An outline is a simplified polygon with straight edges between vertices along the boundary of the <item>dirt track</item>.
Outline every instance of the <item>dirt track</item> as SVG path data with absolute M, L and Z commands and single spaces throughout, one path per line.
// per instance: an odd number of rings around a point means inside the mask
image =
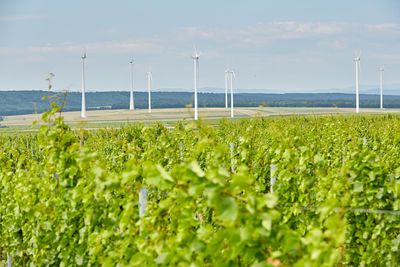
M 193 116 L 193 109 L 183 108 L 177 108 L 175 109 L 153 109 L 151 113 L 144 109 L 131 111 L 127 110 L 105 110 L 87 111 L 87 118 L 84 119 L 80 118 L 80 112 L 66 112 L 62 113 L 66 122 L 70 124 L 87 124 L 100 123 L 98 124 L 133 122 L 175 121 L 184 119 L 188 120 L 192 120 Z M 284 108 L 258 107 L 256 108 L 235 108 L 234 112 L 236 118 L 240 118 L 262 116 L 281 115 L 304 114 L 336 114 L 341 113 L 350 114 L 354 114 L 354 109 L 344 108 Z M 26 115 L 6 116 L 0 124 L 7 127 L 20 126 L 31 126 L 34 120 L 40 122 L 41 114 L 30 114 Z M 211 119 L 230 118 L 230 109 L 220 108 L 199 108 L 199 118 L 207 120 Z M 382 111 L 378 109 L 361 109 L 360 114 L 367 113 L 400 113 L 400 109 L 391 109 Z

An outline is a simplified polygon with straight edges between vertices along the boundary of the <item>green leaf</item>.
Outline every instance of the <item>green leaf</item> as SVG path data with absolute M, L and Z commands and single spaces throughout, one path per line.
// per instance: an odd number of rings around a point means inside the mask
M 275 194 L 269 193 L 265 195 L 265 199 L 267 207 L 269 208 L 273 208 L 277 205 L 278 201 L 278 197 Z
M 270 267 L 273 266 L 269 264 L 265 261 L 266 262 L 261 262 L 257 261 L 255 262 L 250 266 L 253 267 Z
M 262 218 L 263 218 L 262 222 L 262 226 L 266 229 L 270 231 L 272 228 L 272 216 L 266 213 L 264 214 L 263 214 Z
M 353 187 L 353 191 L 357 193 L 359 192 L 363 192 L 363 183 L 358 181 L 356 181 L 355 183 L 354 181 Z
M 155 260 L 156 263 L 159 264 L 164 264 L 166 260 L 169 255 L 168 253 L 163 253 L 159 254 L 157 258 Z
M 190 170 L 191 170 L 199 177 L 204 177 L 205 175 L 204 171 L 202 170 L 197 161 L 192 161 L 189 165 Z
M 230 197 L 225 197 L 216 203 L 217 217 L 220 220 L 224 222 L 231 223 L 235 221 L 238 215 L 238 208 L 234 198 Z
M 157 170 L 159 171 L 160 175 L 163 179 L 168 181 L 173 182 L 174 180 L 171 176 L 161 165 L 157 165 Z
M 232 185 L 240 187 L 242 189 L 246 189 L 244 188 L 252 183 L 252 178 L 250 177 L 249 176 L 247 167 L 243 166 L 240 166 L 235 173 L 232 178 Z

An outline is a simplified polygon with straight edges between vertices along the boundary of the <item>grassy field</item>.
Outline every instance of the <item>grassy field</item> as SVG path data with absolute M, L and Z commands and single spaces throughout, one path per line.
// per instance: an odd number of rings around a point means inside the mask
M 105 110 L 87 111 L 87 118 L 83 119 L 80 116 L 80 112 L 66 112 L 62 113 L 66 123 L 75 128 L 91 128 L 114 127 L 119 127 L 124 124 L 138 122 L 147 124 L 151 124 L 157 122 L 162 122 L 166 124 L 172 124 L 180 120 L 193 120 L 193 109 L 189 108 L 176 108 L 174 109 L 153 109 L 150 114 L 147 109 L 143 109 L 131 111 L 127 110 Z M 235 118 L 261 117 L 285 115 L 304 115 L 345 114 L 355 114 L 354 109 L 344 108 L 290 108 L 268 107 L 257 107 L 253 108 L 234 108 Z M 4 133 L 25 132 L 35 131 L 41 122 L 41 114 L 31 114 L 27 115 L 6 116 L 0 124 L 1 125 L 0 132 Z M 199 118 L 209 123 L 213 123 L 223 118 L 230 118 L 230 109 L 220 108 L 199 108 Z M 361 114 L 366 113 L 372 114 L 376 113 L 380 114 L 385 113 L 400 113 L 400 109 L 388 109 L 382 111 L 378 109 L 361 109 Z M 36 120 L 37 124 L 33 125 Z

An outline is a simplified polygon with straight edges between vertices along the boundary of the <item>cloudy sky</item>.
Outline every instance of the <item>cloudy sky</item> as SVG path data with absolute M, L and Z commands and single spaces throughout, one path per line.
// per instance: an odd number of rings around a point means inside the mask
M 192 88 L 193 64 L 190 58 L 194 44 L 201 53 L 199 81 L 199 87 L 224 87 L 224 69 L 230 67 L 234 69 L 237 77 L 236 86 L 243 89 L 265 89 L 269 92 L 301 92 L 317 90 L 327 92 L 334 88 L 344 88 L 353 86 L 355 68 L 353 59 L 357 51 L 362 51 L 362 85 L 378 85 L 378 69 L 381 64 L 385 66 L 385 80 L 387 84 L 400 84 L 400 0 L 337 0 L 333 1 L 311 0 L 276 0 L 203 0 L 199 1 L 179 0 L 118 1 L 82 0 L 57 1 L 45 0 L 0 0 L 0 90 L 11 89 L 45 89 L 47 73 L 55 73 L 54 87 L 60 89 L 79 90 L 81 75 L 81 53 L 85 48 L 87 52 L 87 90 L 126 90 L 129 86 L 129 61 L 132 56 L 135 61 L 135 88 L 142 91 L 146 81 L 145 72 L 152 70 L 155 88 Z

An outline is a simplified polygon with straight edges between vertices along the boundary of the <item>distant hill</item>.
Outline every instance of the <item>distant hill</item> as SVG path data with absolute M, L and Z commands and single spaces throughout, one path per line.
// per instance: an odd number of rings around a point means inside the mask
M 333 93 L 350 94 L 354 94 L 355 90 L 354 85 L 340 88 L 309 89 L 307 90 L 302 90 L 301 93 L 308 94 L 318 94 Z M 276 94 L 284 94 L 297 93 L 294 91 L 289 91 L 284 88 L 278 89 L 257 89 L 245 88 L 247 89 L 239 88 L 234 88 L 236 93 Z M 380 94 L 379 85 L 360 84 L 360 94 Z M 384 93 L 387 95 L 400 95 L 400 84 L 384 84 Z M 223 93 L 225 88 L 211 87 L 203 87 L 199 88 L 199 92 L 208 93 Z M 180 92 L 188 92 L 188 88 L 160 88 L 159 91 Z
M 353 94 L 333 93 L 294 93 L 276 94 L 254 93 L 239 93 L 234 95 L 235 106 L 240 107 L 268 106 L 277 107 L 354 107 L 355 103 L 355 97 Z M 42 100 L 42 96 L 49 96 L 59 101 L 64 98 L 63 94 L 59 92 L 53 92 L 34 90 L 29 91 L 0 91 L 0 116 L 23 114 L 28 114 L 38 112 L 43 112 L 49 108 L 49 103 Z M 129 93 L 125 91 L 109 91 L 107 92 L 87 92 L 86 97 L 88 110 L 93 109 L 127 109 L 129 106 Z M 175 108 L 184 107 L 191 104 L 193 100 L 193 93 L 187 92 L 152 92 L 152 108 Z M 223 93 L 199 93 L 198 98 L 199 107 L 223 107 L 225 97 Z M 70 92 L 65 95 L 66 104 L 63 111 L 73 111 L 80 110 L 81 104 L 81 94 L 78 92 Z M 374 95 L 364 94 L 360 96 L 360 107 L 373 108 L 379 106 L 379 95 Z M 146 92 L 134 92 L 135 107 L 141 109 L 147 108 L 148 99 Z M 400 95 L 386 95 L 384 100 L 385 108 L 400 108 Z

